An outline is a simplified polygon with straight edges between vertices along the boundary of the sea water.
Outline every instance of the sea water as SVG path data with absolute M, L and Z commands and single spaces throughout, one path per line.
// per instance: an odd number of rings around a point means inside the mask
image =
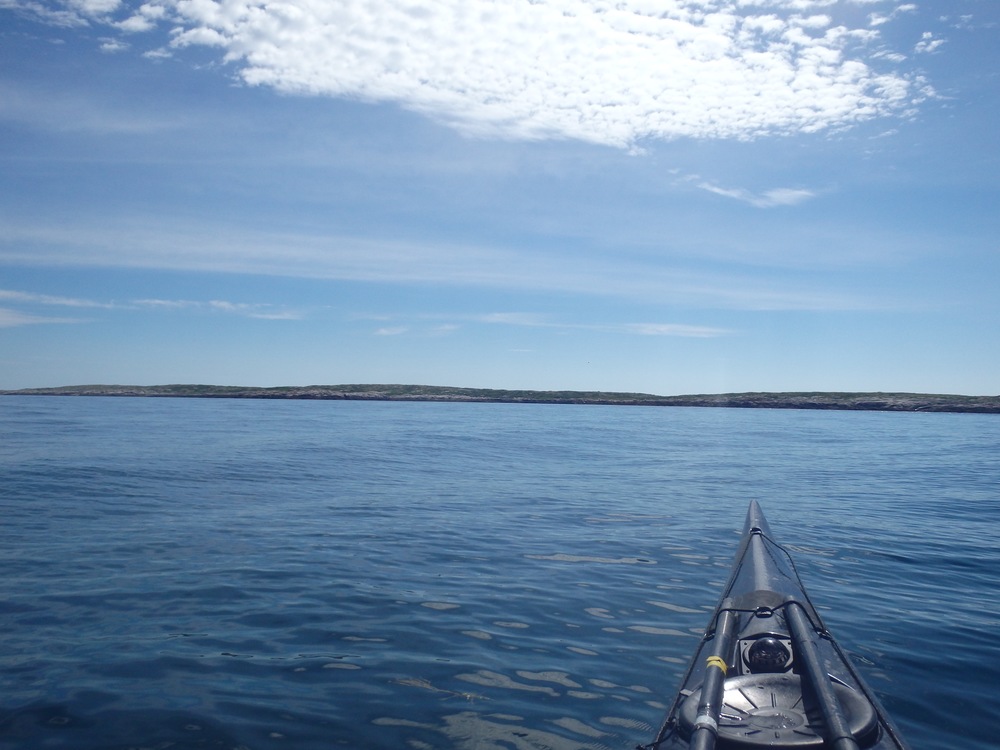
M 811 596 L 842 645 L 917 750 L 976 750 L 998 746 L 1000 661 L 1000 416 L 979 415 L 544 405 L 0 396 L 0 748 L 209 748 L 283 750 L 330 748 L 514 748 L 518 750 L 631 747 L 652 739 L 727 577 L 749 500 L 759 500 L 776 537 L 790 548 Z

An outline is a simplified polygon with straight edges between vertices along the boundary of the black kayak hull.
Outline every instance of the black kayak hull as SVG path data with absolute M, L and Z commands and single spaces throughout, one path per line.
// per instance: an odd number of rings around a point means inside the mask
M 909 750 L 899 731 L 827 629 L 809 599 L 787 552 L 775 540 L 758 504 L 751 501 L 742 538 L 727 585 L 665 721 L 655 739 L 644 750 L 742 750 L 756 748 L 826 748 L 830 750 Z

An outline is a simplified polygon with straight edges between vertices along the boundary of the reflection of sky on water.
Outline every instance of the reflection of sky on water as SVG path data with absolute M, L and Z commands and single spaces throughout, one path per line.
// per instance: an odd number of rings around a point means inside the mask
M 470 710 L 443 716 L 443 724 L 437 725 L 420 723 L 397 717 L 379 717 L 373 720 L 375 725 L 404 727 L 441 734 L 457 747 L 579 748 L 581 741 L 586 740 L 589 747 L 593 741 L 612 736 L 616 730 L 652 731 L 650 725 L 628 717 L 605 715 L 585 720 L 578 717 L 553 715 L 545 721 L 557 728 L 559 733 L 525 725 L 525 716 L 500 713 L 493 706 L 479 711 Z M 516 678 L 486 670 L 457 675 L 455 679 L 494 691 L 516 691 L 540 694 L 552 699 L 583 701 L 596 701 L 610 695 L 619 702 L 634 700 L 629 694 L 645 698 L 648 706 L 664 711 L 665 705 L 650 699 L 651 689 L 641 685 L 621 686 L 605 680 L 595 679 L 588 680 L 589 690 L 566 673 L 554 671 L 542 672 L 516 671 Z M 442 689 L 425 680 L 409 679 L 398 681 L 403 685 L 483 705 L 492 698 L 482 693 L 463 693 Z M 411 737 L 410 741 L 422 746 L 421 740 Z
M 728 574 L 749 494 L 761 499 L 778 541 L 786 542 L 827 623 L 904 725 L 936 747 L 952 749 L 937 728 L 972 720 L 983 708 L 968 696 L 989 695 L 999 681 L 993 636 L 1000 621 L 1000 507 L 996 458 L 1000 421 L 969 415 L 820 414 L 542 406 L 37 399 L 2 415 L 19 442 L 0 441 L 6 492 L 0 551 L 6 635 L 0 687 L 22 746 L 77 750 L 85 726 L 97 726 L 129 747 L 176 740 L 178 729 L 162 711 L 182 712 L 185 725 L 212 726 L 253 750 L 318 750 L 336 742 L 355 747 L 472 748 L 623 748 L 652 738 Z

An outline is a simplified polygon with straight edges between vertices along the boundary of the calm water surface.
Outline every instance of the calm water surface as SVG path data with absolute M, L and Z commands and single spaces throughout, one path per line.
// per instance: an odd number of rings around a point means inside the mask
M 760 500 L 776 536 L 792 549 L 804 580 L 830 626 L 917 750 L 996 748 L 1000 724 L 995 704 L 1000 672 L 1000 416 L 481 404 L 0 397 L 0 748 L 220 748 L 310 750 L 314 748 L 628 748 L 652 738 L 727 576 L 749 499 Z

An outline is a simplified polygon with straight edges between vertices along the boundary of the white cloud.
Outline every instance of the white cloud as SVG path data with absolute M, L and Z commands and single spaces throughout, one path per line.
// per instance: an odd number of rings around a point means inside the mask
M 121 0 L 63 0 L 59 4 L 62 8 L 52 8 L 56 3 L 48 3 L 37 0 L 0 0 L 0 9 L 11 10 L 27 17 L 55 26 L 70 28 L 90 25 L 91 20 L 103 21 L 121 7 Z
M 173 53 L 168 50 L 160 48 L 160 49 L 149 50 L 143 53 L 143 57 L 154 61 L 168 59 L 173 57 Z
M 119 8 L 121 4 L 121 0 L 68 0 L 67 5 L 85 15 L 92 16 L 96 16 L 110 14 Z
M 227 225 L 171 224 L 147 217 L 133 221 L 119 220 L 115 226 L 75 224 L 58 227 L 0 222 L 0 263 L 54 267 L 104 267 L 182 270 L 188 272 L 217 272 L 399 284 L 439 284 L 567 293 L 738 309 L 789 309 L 818 310 L 871 308 L 872 301 L 848 291 L 828 291 L 818 276 L 815 283 L 785 282 L 754 272 L 726 274 L 716 270 L 697 270 L 673 264 L 659 256 L 619 255 L 581 260 L 558 251 L 538 252 L 533 248 L 433 242 L 424 243 L 329 235 L 301 235 L 250 231 Z M 784 264 L 787 259 L 769 256 L 769 263 Z M 790 264 L 799 268 L 802 259 L 794 258 Z
M 644 323 L 642 324 L 630 324 L 623 327 L 624 331 L 646 336 L 668 336 L 702 338 L 712 338 L 727 335 L 729 331 L 713 327 L 678 324 L 656 324 Z
M 190 300 L 140 299 L 129 303 L 136 307 L 167 310 L 189 310 L 233 314 L 255 319 L 276 320 L 300 320 L 303 316 L 301 312 L 277 307 L 266 303 L 239 303 L 221 300 L 198 301 Z
M 150 3 L 145 3 L 134 14 L 122 21 L 115 23 L 115 26 L 123 31 L 131 33 L 138 33 L 152 30 L 158 22 L 164 19 L 167 15 L 167 11 L 165 7 L 161 5 Z
M 40 316 L 6 308 L 0 307 L 0 328 L 9 328 L 27 325 L 77 323 L 82 321 L 77 319 Z
M 981 17 L 970 14 L 964 14 L 957 17 L 941 16 L 939 20 L 954 28 L 969 31 L 993 30 L 1000 26 L 1000 22 L 986 18 L 985 20 Z
M 880 26 L 890 22 L 902 14 L 915 12 L 917 9 L 917 5 L 908 3 L 899 5 L 888 13 L 872 13 L 869 17 L 869 22 L 871 26 Z
M 544 328 L 568 331 L 575 330 L 621 335 L 662 336 L 697 338 L 712 338 L 731 334 L 731 331 L 714 327 L 672 323 L 635 323 L 615 324 L 593 323 L 573 323 L 555 320 L 547 316 L 528 312 L 496 312 L 462 317 L 463 322 L 533 328 Z M 376 335 L 396 335 L 412 331 L 410 326 L 401 325 L 381 328 L 376 331 Z M 434 335 L 451 333 L 459 329 L 459 325 L 455 323 L 447 323 L 435 326 L 428 331 Z M 441 316 L 429 315 L 424 317 L 433 319 Z
M 236 303 L 219 300 L 211 300 L 203 305 L 209 310 L 233 314 L 260 320 L 299 320 L 303 318 L 303 314 L 298 311 L 285 309 L 266 303 Z
M 233 314 L 251 318 L 274 320 L 297 320 L 303 317 L 301 312 L 265 303 L 241 303 L 219 300 L 202 301 L 159 299 L 140 299 L 123 302 L 106 302 L 77 298 L 72 298 L 4 289 L 0 289 L 0 301 L 29 306 L 55 306 L 91 309 L 123 310 L 146 309 L 175 310 L 189 310 Z M 52 318 L 35 316 L 27 313 L 19 313 L 9 309 L 4 310 L 9 320 L 21 320 L 25 322 L 80 322 L 75 319 Z
M 731 331 L 713 327 L 671 323 L 586 324 L 559 322 L 537 314 L 521 312 L 508 312 L 506 313 L 494 313 L 478 316 L 474 319 L 481 322 L 516 326 L 582 330 L 608 333 L 650 336 L 668 336 L 706 338 L 728 335 Z
M 130 45 L 118 39 L 107 39 L 102 41 L 100 48 L 102 52 L 113 53 L 122 52 L 128 49 Z
M 546 317 L 534 313 L 514 312 L 504 312 L 502 313 L 491 313 L 480 316 L 476 319 L 482 322 L 496 324 L 537 327 L 550 326 L 551 324 Z
M 945 40 L 941 39 L 934 39 L 932 32 L 924 32 L 920 41 L 915 45 L 914 50 L 917 53 L 932 53 L 945 43 Z
M 12 290 L 0 289 L 0 299 L 10 302 L 41 305 L 60 306 L 84 308 L 104 308 L 109 309 L 116 306 L 112 303 L 106 303 L 77 298 L 71 298 Z
M 574 139 L 635 149 L 644 139 L 707 138 L 747 139 L 839 128 L 877 117 L 909 112 L 919 97 L 919 82 L 903 74 L 876 69 L 871 42 L 879 37 L 874 27 L 850 28 L 845 0 L 627 0 L 511 0 L 495 3 L 443 0 L 418 6 L 406 0 L 287 0 L 265 4 L 255 0 L 159 0 L 108 23 L 130 33 L 167 26 L 174 50 L 194 45 L 217 48 L 245 82 L 294 93 L 397 103 L 473 136 L 513 139 Z M 93 20 L 119 7 L 119 0 L 73 0 L 78 18 Z M 874 25 L 880 26 L 911 5 L 902 5 Z
M 777 206 L 794 205 L 810 199 L 815 196 L 815 192 L 805 189 L 783 188 L 774 189 L 764 192 L 761 198 L 763 205 L 772 206 Z
M 770 190 L 757 194 L 741 188 L 723 188 L 703 181 L 698 187 L 712 193 L 744 202 L 759 208 L 770 208 L 780 206 L 789 206 L 798 204 L 815 197 L 815 193 L 810 190 L 798 188 L 779 188 Z
M 89 25 L 86 20 L 76 11 L 65 9 L 54 9 L 42 3 L 31 0 L 0 0 L 0 9 L 11 10 L 21 15 L 53 26 L 69 28 Z
M 873 55 L 877 59 L 884 59 L 893 63 L 901 63 L 907 59 L 907 55 L 893 51 L 884 50 Z

